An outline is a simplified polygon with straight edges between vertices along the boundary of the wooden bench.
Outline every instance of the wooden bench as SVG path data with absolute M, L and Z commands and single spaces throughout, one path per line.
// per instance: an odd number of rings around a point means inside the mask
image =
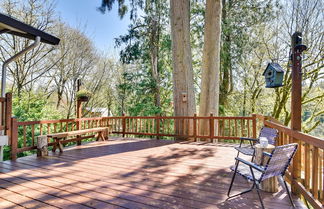
M 64 132 L 49 134 L 46 136 L 49 138 L 53 138 L 54 142 L 55 140 L 52 151 L 55 152 L 58 146 L 60 152 L 63 152 L 63 146 L 61 142 L 61 139 L 64 139 L 70 136 L 76 136 L 83 135 L 89 133 L 98 133 L 96 139 L 97 137 L 97 141 L 100 140 L 106 141 L 104 133 L 107 133 L 107 137 L 108 135 L 108 128 L 106 127 L 102 127 L 100 128 L 95 128 L 80 130 L 74 131 Z

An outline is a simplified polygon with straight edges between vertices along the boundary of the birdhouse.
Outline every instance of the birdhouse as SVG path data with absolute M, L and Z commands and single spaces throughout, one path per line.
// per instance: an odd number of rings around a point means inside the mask
M 283 80 L 284 72 L 285 72 L 279 64 L 275 63 L 269 63 L 267 66 L 267 67 L 263 73 L 263 75 L 265 78 L 266 84 L 266 88 L 274 88 L 283 86 Z

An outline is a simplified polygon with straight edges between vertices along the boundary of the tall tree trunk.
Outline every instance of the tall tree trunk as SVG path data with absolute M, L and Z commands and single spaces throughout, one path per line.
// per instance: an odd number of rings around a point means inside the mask
M 57 102 L 56 109 L 58 110 L 60 106 L 62 100 L 63 92 L 62 93 L 59 89 L 57 92 L 58 96 L 57 94 Z
M 220 82 L 219 86 L 220 90 L 219 99 L 219 105 L 223 107 L 227 105 L 228 96 L 229 96 L 233 89 L 232 72 L 232 56 L 231 52 L 232 40 L 232 31 L 230 28 L 229 23 L 231 18 L 227 11 L 227 10 L 231 10 L 233 4 L 232 0 L 222 0 L 222 22 L 224 27 L 227 27 L 222 34 L 223 36 L 223 43 L 221 47 L 221 57 L 220 78 Z
M 155 20 L 154 17 L 151 19 L 150 28 L 150 52 L 151 62 L 152 72 L 152 76 L 155 82 L 154 91 L 155 102 L 155 106 L 160 108 L 161 107 L 160 96 L 160 79 L 158 67 L 158 55 L 159 51 L 160 25 L 160 20 L 159 16 L 157 20 Z
M 205 17 L 204 40 L 203 56 L 202 67 L 202 71 L 201 92 L 200 101 L 199 116 L 207 116 L 211 113 L 218 117 L 219 105 L 219 79 L 220 57 L 220 49 L 221 27 L 221 15 L 222 7 L 221 0 L 207 0 L 206 7 Z M 204 124 L 208 121 L 201 121 L 200 130 L 200 134 L 206 134 L 208 131 L 208 126 Z
M 194 85 L 193 78 L 192 59 L 190 41 L 190 1 L 186 0 L 170 0 L 170 14 L 171 24 L 172 44 L 173 78 L 173 86 L 174 108 L 174 112 L 175 116 L 192 116 L 195 112 L 195 102 Z M 175 125 L 176 129 L 176 133 L 183 136 L 188 135 L 191 128 L 187 121 L 181 122 L 183 121 L 178 121 Z
M 242 116 L 246 116 L 246 105 L 247 91 L 247 87 L 246 82 L 244 79 L 244 83 L 243 86 L 244 84 L 243 95 L 243 103 Z

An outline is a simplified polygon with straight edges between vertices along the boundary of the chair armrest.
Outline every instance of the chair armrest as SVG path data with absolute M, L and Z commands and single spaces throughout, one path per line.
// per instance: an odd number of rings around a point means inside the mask
M 254 138 L 240 137 L 240 140 L 246 140 L 256 142 L 259 140 Z
M 267 152 L 263 152 L 263 155 L 265 155 L 269 157 L 273 156 L 272 155 L 271 153 Z
M 261 172 L 264 172 L 265 171 L 263 167 L 261 167 L 258 165 L 254 163 L 250 162 L 238 157 L 234 158 L 238 161 L 243 163 Z

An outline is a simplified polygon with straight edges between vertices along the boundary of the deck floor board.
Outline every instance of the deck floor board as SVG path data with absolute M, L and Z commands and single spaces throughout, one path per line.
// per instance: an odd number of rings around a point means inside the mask
M 161 208 L 248 208 L 260 208 L 256 191 L 226 201 L 227 190 L 232 176 L 229 166 L 233 165 L 236 153 L 230 144 L 218 144 L 178 142 L 163 140 L 126 139 L 117 138 L 113 140 L 101 142 L 94 142 L 66 149 L 62 154 L 52 152 L 49 157 L 38 158 L 34 155 L 20 158 L 15 161 L 7 161 L 0 163 L 0 208 L 36 208 Z M 262 192 L 266 208 L 292 208 L 286 195 L 281 189 L 277 194 Z M 233 192 L 237 192 L 249 187 L 250 183 L 238 176 L 235 182 Z M 305 208 L 301 201 L 294 197 L 297 208 Z

